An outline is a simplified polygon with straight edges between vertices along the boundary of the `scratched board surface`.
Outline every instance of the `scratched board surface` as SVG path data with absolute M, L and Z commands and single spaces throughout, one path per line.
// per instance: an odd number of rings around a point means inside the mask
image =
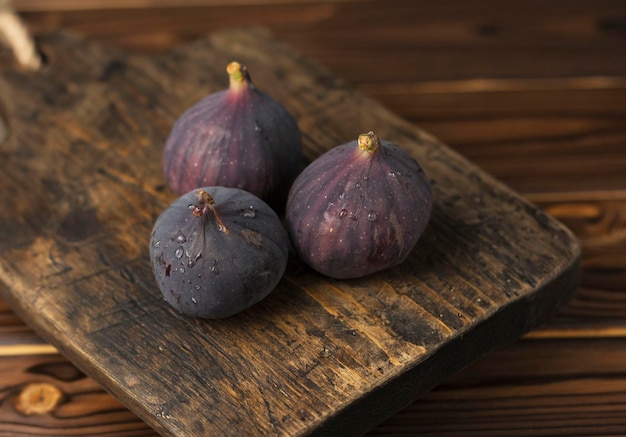
M 234 29 L 210 35 L 194 43 L 160 55 L 132 55 L 61 32 L 38 37 L 48 64 L 34 74 L 17 70 L 8 59 L 0 59 L 0 113 L 8 126 L 8 136 L 0 145 L 0 275 L 2 298 L 46 339 L 163 435 L 357 435 L 366 431 L 484 353 L 512 341 L 552 315 L 576 290 L 580 251 L 578 241 L 562 226 L 420 129 L 404 121 L 261 29 Z M 164 302 L 153 278 L 148 255 L 148 241 L 154 220 L 175 197 L 166 186 L 161 169 L 161 150 L 174 121 L 187 108 L 207 94 L 227 87 L 226 64 L 234 59 L 247 65 L 258 88 L 280 101 L 296 118 L 302 131 L 306 163 L 333 146 L 356 139 L 357 134 L 373 130 L 381 137 L 398 144 L 419 161 L 433 183 L 434 211 L 426 232 L 406 261 L 398 267 L 361 279 L 338 281 L 319 276 L 292 255 L 284 278 L 268 298 L 244 312 L 219 322 L 184 317 Z

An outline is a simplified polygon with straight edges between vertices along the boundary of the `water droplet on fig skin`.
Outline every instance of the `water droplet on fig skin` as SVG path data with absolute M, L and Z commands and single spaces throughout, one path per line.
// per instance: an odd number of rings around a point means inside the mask
M 346 209 L 342 209 L 339 213 L 338 215 L 340 219 L 346 217 L 344 216 L 348 215 L 348 211 Z
M 161 241 L 157 241 L 159 240 L 153 242 L 153 246 L 156 248 L 160 247 L 161 243 Z
M 183 274 L 185 273 L 185 269 L 182 267 L 178 269 L 179 273 Z
M 176 241 L 178 243 L 184 243 L 187 241 L 186 237 L 180 229 L 174 236 L 174 241 Z
M 182 247 L 179 247 L 175 252 L 175 257 L 179 259 L 183 257 L 184 251 Z
M 197 304 L 197 301 L 195 297 L 192 297 L 191 300 L 194 304 Z
M 252 205 L 248 207 L 250 208 L 244 209 L 242 211 L 242 215 L 247 218 L 255 218 L 256 216 L 256 211 L 254 207 Z
M 367 216 L 367 220 L 371 222 L 372 222 L 376 221 L 377 217 L 377 213 L 373 211 L 370 211 Z

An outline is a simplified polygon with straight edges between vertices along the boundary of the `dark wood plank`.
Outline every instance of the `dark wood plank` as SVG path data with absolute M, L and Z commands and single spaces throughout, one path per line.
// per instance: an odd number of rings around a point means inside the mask
M 545 192 L 557 193 L 620 190 L 626 186 L 626 161 L 623 154 L 623 146 L 626 136 L 626 84 L 620 79 L 582 78 L 551 80 L 489 80 L 437 83 L 405 84 L 409 92 L 398 98 L 401 86 L 370 87 L 370 91 L 383 103 L 411 117 L 414 122 L 449 144 L 456 150 L 511 187 L 527 195 Z
M 622 0 L 570 0 L 499 2 L 495 0 L 481 0 L 470 3 L 448 0 L 435 2 L 423 0 L 309 2 L 281 2 L 247 5 L 218 3 L 204 6 L 167 8 L 167 14 L 161 8 L 142 8 L 118 10 L 67 10 L 60 14 L 51 1 L 45 9 L 23 11 L 32 28 L 38 30 L 62 27 L 120 46 L 159 51 L 191 41 L 210 31 L 241 25 L 261 25 L 270 27 L 279 38 L 298 48 L 303 54 L 339 72 L 351 83 L 406 82 L 420 80 L 451 80 L 471 77 L 532 78 L 553 78 L 577 76 L 623 76 L 626 71 L 626 60 L 623 56 L 624 44 L 624 9 Z M 14 0 L 15 6 L 20 11 L 20 0 Z
M 370 436 L 414 435 L 454 437 L 471 435 L 479 437 L 496 436 L 554 436 L 623 435 L 626 428 L 626 381 L 623 370 L 626 347 L 626 339 L 616 338 L 585 340 L 529 340 L 518 343 L 513 347 L 494 352 L 449 380 L 425 397 L 381 425 L 372 432 Z
M 2 184 L 11 195 L 2 196 L 0 278 L 6 287 L 2 295 L 35 329 L 163 435 L 189 432 L 269 434 L 362 433 L 484 352 L 516 338 L 553 314 L 571 295 L 577 282 L 578 243 L 565 228 L 428 135 L 352 90 L 324 69 L 258 31 L 233 31 L 219 34 L 160 57 L 129 56 L 82 40 L 60 35 L 42 36 L 41 43 L 50 63 L 45 72 L 29 75 L 4 68 L 3 87 L 10 137 L 2 146 Z M 165 304 L 154 286 L 145 247 L 154 218 L 173 197 L 164 187 L 157 156 L 174 117 L 200 96 L 223 85 L 223 66 L 235 56 L 248 64 L 258 83 L 287 105 L 302 126 L 308 159 L 374 125 L 381 136 L 400 143 L 422 163 L 433 180 L 436 202 L 433 220 L 417 251 L 399 268 L 359 281 L 326 281 L 292 260 L 287 276 L 273 295 L 250 311 L 219 323 L 185 319 Z M 216 406 L 203 416 L 188 413 L 206 410 L 206 405 Z M 46 130 L 32 129 L 34 120 Z
M 14 312 L 8 307 L 4 301 L 0 300 L 0 346 L 11 345 L 38 344 L 42 344 L 42 340 L 36 335 L 32 331 L 20 318 L 16 316 Z

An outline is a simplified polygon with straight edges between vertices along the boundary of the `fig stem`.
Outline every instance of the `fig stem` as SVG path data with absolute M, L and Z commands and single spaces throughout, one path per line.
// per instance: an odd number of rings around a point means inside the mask
M 218 230 L 225 233 L 228 233 L 228 230 L 220 218 L 215 209 L 215 201 L 209 193 L 202 189 L 198 189 L 196 193 L 196 203 L 192 211 L 193 215 L 197 217 L 201 217 L 205 215 L 208 210 L 212 212 L 216 222 L 218 226 Z
M 380 146 L 380 142 L 379 138 L 375 135 L 373 131 L 367 132 L 369 133 L 359 135 L 358 140 L 358 144 L 361 149 L 371 153 L 374 153 Z
M 252 85 L 251 79 L 246 67 L 240 64 L 239 62 L 234 61 L 229 63 L 226 69 L 230 77 L 230 89 L 235 91 L 243 88 L 245 85 L 250 86 Z

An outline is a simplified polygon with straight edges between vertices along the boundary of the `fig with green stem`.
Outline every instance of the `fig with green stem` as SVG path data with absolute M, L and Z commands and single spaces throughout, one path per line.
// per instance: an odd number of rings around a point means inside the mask
M 257 89 L 253 83 L 246 67 L 232 61 L 227 67 L 230 83 L 229 88 L 209 95 L 187 110 L 175 123 L 166 142 L 163 155 L 163 168 L 169 187 L 179 195 L 202 186 L 223 186 L 243 189 L 261 198 L 273 206 L 285 200 L 288 188 L 297 175 L 302 161 L 301 134 L 295 119 L 280 103 Z
M 419 164 L 397 145 L 380 139 L 372 132 L 358 136 L 358 140 L 335 147 L 319 157 L 306 167 L 294 182 L 289 193 L 286 209 L 286 226 L 295 251 L 301 259 L 314 269 L 327 276 L 338 279 L 359 278 L 394 266 L 404 261 L 415 246 L 430 218 L 432 207 L 432 195 L 429 180 Z

